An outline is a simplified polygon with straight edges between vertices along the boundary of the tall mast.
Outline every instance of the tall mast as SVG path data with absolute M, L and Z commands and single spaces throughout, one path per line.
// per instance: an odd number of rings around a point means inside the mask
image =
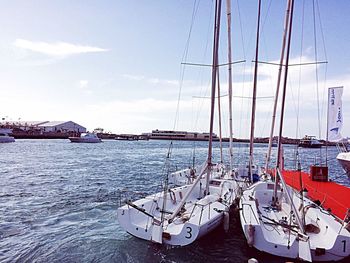
M 249 173 L 252 177 L 251 168 L 252 170 L 253 158 L 254 138 L 255 120 L 256 103 L 257 83 L 258 63 L 259 40 L 260 26 L 260 22 L 261 4 L 261 0 L 259 0 L 258 3 L 258 20 L 257 24 L 256 41 L 255 65 L 254 70 L 254 82 L 253 87 L 252 108 L 251 123 L 250 140 L 249 161 Z
M 289 25 L 288 39 L 287 46 L 287 50 L 285 64 L 284 78 L 282 94 L 281 109 L 280 123 L 278 141 L 277 157 L 276 164 L 276 171 L 280 169 L 281 163 L 282 151 L 281 146 L 282 148 L 282 136 L 284 117 L 285 100 L 286 96 L 287 81 L 288 75 L 289 58 L 290 52 L 291 40 L 292 24 L 293 18 L 294 0 L 289 0 L 291 8 L 290 14 Z M 277 189 L 278 177 L 276 173 L 275 182 L 274 193 L 273 202 L 277 202 Z
M 229 105 L 229 132 L 230 132 L 229 136 L 229 140 L 230 168 L 230 173 L 232 172 L 233 166 L 233 154 L 232 145 L 233 137 L 232 139 L 233 134 L 232 113 L 232 69 L 231 62 L 232 64 L 231 43 L 231 0 L 226 0 L 227 6 L 227 17 L 228 37 L 228 85 Z
M 221 0 L 216 0 L 215 11 L 214 34 L 213 54 L 212 69 L 212 76 L 211 99 L 210 122 L 209 135 L 208 156 L 207 160 L 208 168 L 206 182 L 206 194 L 209 194 L 209 180 L 212 162 L 212 151 L 213 129 L 214 118 L 215 98 L 215 90 L 217 71 L 218 50 L 219 38 L 220 25 L 221 5 Z
M 222 131 L 221 114 L 221 105 L 220 88 L 220 84 L 219 69 L 217 69 L 217 79 L 218 101 L 218 109 L 219 127 L 219 134 L 220 152 L 220 162 L 223 163 L 223 153 L 222 136 Z
M 265 172 L 267 171 L 271 156 L 271 151 L 273 139 L 273 135 L 275 124 L 276 115 L 278 99 L 280 87 L 281 79 L 283 64 L 285 50 L 286 44 L 287 33 L 289 29 L 289 22 L 290 16 L 291 2 L 287 1 L 286 15 L 285 16 L 284 30 L 282 42 L 282 46 L 278 72 L 277 85 L 275 94 L 273 111 L 272 118 L 270 134 L 269 141 L 268 150 L 266 158 L 265 168 Z

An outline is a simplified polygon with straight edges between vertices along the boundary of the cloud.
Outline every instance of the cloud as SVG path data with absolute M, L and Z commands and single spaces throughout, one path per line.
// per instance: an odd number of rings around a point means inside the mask
M 84 89 L 87 87 L 89 82 L 87 81 L 89 80 L 80 80 L 79 83 L 79 88 Z
M 18 48 L 35 52 L 54 57 L 64 57 L 76 54 L 88 53 L 97 52 L 105 52 L 109 50 L 97 47 L 79 45 L 63 42 L 50 43 L 44 42 L 36 42 L 23 39 L 16 39 L 13 45 Z
M 137 80 L 139 81 L 145 79 L 145 78 L 144 76 L 136 75 L 126 74 L 124 74 L 121 76 L 127 79 L 133 80 Z
M 166 85 L 177 86 L 179 85 L 179 81 L 175 80 L 159 79 L 161 78 L 151 77 L 146 77 L 141 75 L 123 74 L 122 77 L 123 77 L 130 80 L 139 81 L 144 81 L 150 84 L 157 85 L 161 84 L 162 85 Z
M 89 89 L 89 81 L 87 80 L 81 80 L 78 82 L 78 86 L 80 90 L 79 92 L 83 93 L 84 94 L 90 95 L 94 92 L 93 91 Z

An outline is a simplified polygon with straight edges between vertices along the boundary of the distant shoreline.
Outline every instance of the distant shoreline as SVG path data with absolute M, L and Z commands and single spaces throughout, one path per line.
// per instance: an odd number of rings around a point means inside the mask
M 105 140 L 125 140 L 129 141 L 142 140 L 162 140 L 185 141 L 208 141 L 208 139 L 200 138 L 188 138 L 170 137 L 172 136 L 167 137 L 155 138 L 147 137 L 143 135 L 125 134 L 97 133 L 98 137 Z M 67 139 L 72 136 L 80 136 L 76 134 L 57 132 L 51 132 L 49 133 L 36 134 L 24 133 L 13 133 L 14 139 Z M 296 145 L 299 143 L 300 139 L 287 138 L 283 137 L 281 142 L 284 144 Z M 269 138 L 255 138 L 253 143 L 269 143 Z M 251 141 L 248 139 L 243 139 L 233 138 L 233 142 L 248 143 Z M 229 138 L 222 138 L 222 142 L 229 142 Z M 336 143 L 328 142 L 328 146 L 334 146 Z M 218 142 L 219 138 L 216 137 L 212 140 Z M 325 146 L 326 142 L 324 140 L 320 140 Z

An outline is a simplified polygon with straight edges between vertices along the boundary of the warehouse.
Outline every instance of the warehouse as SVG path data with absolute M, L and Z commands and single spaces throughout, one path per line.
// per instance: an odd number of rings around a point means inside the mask
M 86 128 L 72 121 L 49 121 L 38 125 L 38 129 L 39 128 L 44 132 L 80 132 L 78 133 L 86 132 Z
M 86 128 L 72 121 L 24 121 L 20 120 L 22 121 L 11 121 L 1 122 L 0 125 L 1 126 L 5 128 L 10 128 L 15 130 L 28 131 L 36 131 L 41 133 L 52 132 L 57 132 L 68 133 L 66 132 L 82 133 L 86 132 Z
M 38 125 L 38 129 L 39 128 L 44 132 L 71 132 L 84 133 L 86 132 L 86 128 L 72 121 L 47 121 L 49 122 L 42 123 Z

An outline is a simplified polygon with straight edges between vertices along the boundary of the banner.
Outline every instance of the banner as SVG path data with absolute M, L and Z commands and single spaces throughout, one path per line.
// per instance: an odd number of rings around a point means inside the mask
M 338 141 L 342 139 L 341 133 L 341 130 L 343 122 L 342 105 L 342 101 L 343 87 L 336 87 L 334 88 L 329 88 L 328 93 L 328 121 L 327 125 L 328 133 L 328 141 Z

